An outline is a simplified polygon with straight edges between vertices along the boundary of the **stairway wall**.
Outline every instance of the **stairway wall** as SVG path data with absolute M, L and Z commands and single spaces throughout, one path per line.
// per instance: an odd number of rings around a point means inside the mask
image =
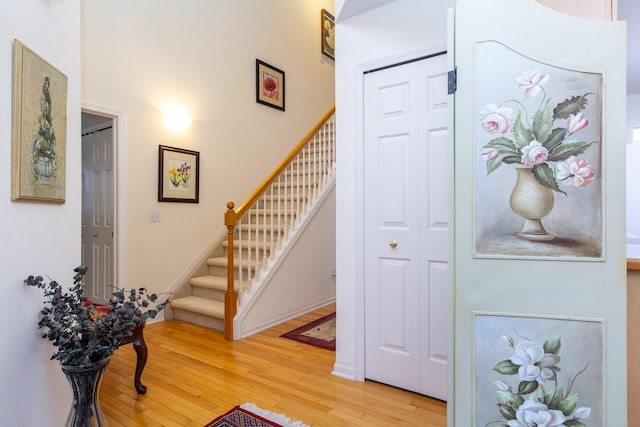
M 323 201 L 312 218 L 293 245 L 269 283 L 259 297 L 252 301 L 253 307 L 242 317 L 238 316 L 234 328 L 235 338 L 242 338 L 327 304 L 336 300 L 336 282 L 330 273 L 336 266 L 335 201 L 335 186 Z

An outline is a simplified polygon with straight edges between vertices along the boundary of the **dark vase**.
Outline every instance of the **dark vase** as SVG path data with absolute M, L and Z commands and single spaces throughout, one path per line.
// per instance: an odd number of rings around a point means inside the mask
M 109 362 L 109 357 L 98 362 L 83 367 L 64 365 L 60 365 L 63 371 L 71 385 L 73 390 L 74 401 L 65 426 L 68 427 L 99 427 L 107 426 L 106 419 L 101 409 L 99 402 L 99 388 L 102 376 Z

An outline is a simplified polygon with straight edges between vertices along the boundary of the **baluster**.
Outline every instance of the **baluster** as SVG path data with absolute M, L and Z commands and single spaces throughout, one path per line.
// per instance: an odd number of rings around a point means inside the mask
M 239 265 L 238 272 L 236 276 L 239 284 L 238 294 L 244 296 L 246 290 L 244 286 L 243 269 L 242 270 L 243 258 L 243 250 L 242 227 L 242 220 L 241 218 L 236 227 L 238 231 L 238 261 Z M 232 245 L 231 250 L 233 250 L 233 242 L 231 242 Z
M 308 179 L 307 175 L 308 165 L 308 155 L 306 147 L 301 151 L 300 156 L 302 159 L 302 177 L 303 199 L 303 207 L 302 211 L 305 215 L 307 213 L 309 204 L 308 187 Z
M 296 211 L 296 224 L 300 224 L 301 216 L 304 200 L 302 200 L 300 192 L 300 155 L 298 154 L 296 162 L 296 206 L 297 206 Z
M 314 135 L 313 150 L 313 169 L 314 167 L 313 176 L 314 180 L 313 185 L 313 200 L 315 201 L 317 196 L 318 176 L 317 174 L 318 170 L 318 155 L 317 151 L 318 139 L 318 135 Z
M 253 293 L 253 276 L 251 267 L 252 251 L 252 221 L 250 208 L 246 215 L 247 217 L 247 267 L 247 289 L 249 293 Z M 240 264 L 239 268 L 244 268 Z
M 293 164 L 289 166 L 290 173 L 291 185 L 288 190 L 289 196 L 287 197 L 290 201 L 289 206 L 287 211 L 290 215 L 290 228 L 292 232 L 294 230 L 295 222 L 294 194 L 295 190 L 294 185 L 294 169 Z
M 278 241 L 277 248 L 280 249 L 282 245 L 282 240 L 284 236 L 284 233 L 282 229 L 282 223 L 281 221 L 282 217 L 282 213 L 280 204 L 278 201 L 277 209 L 277 213 L 278 235 L 277 239 Z M 277 200 L 279 201 L 281 196 L 282 180 L 282 173 L 279 177 L 278 175 Z M 272 207 L 273 210 L 273 204 Z
M 271 205 L 269 209 L 270 213 L 270 233 L 271 235 L 270 240 L 269 257 L 272 262 L 275 258 L 275 252 L 277 244 L 276 240 L 275 229 L 274 209 Z M 270 199 L 273 200 L 274 196 L 275 187 L 276 183 L 275 182 L 271 185 L 270 192 Z M 266 210 L 266 203 L 265 208 Z
M 268 231 L 267 226 L 267 210 L 264 203 L 266 201 L 267 193 L 266 190 L 262 197 L 263 205 L 263 246 L 262 251 L 263 249 L 263 254 L 262 269 L 267 269 L 267 258 L 268 257 L 267 246 Z M 272 231 L 272 224 L 271 226 L 271 233 Z
M 252 269 L 252 275 L 254 283 L 260 280 L 260 260 L 259 256 L 260 242 L 260 216 L 256 205 L 252 208 L 255 219 L 255 237 L 252 243 L 253 251 L 254 255 L 252 259 L 253 264 L 249 267 Z

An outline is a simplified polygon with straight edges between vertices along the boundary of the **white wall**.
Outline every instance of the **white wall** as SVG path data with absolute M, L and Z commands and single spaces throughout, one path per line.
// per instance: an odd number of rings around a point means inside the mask
M 362 260 L 358 258 L 362 252 L 362 212 L 363 208 L 361 150 L 361 126 L 362 72 L 380 65 L 393 63 L 411 57 L 416 57 L 433 48 L 441 49 L 446 43 L 446 19 L 447 9 L 455 4 L 454 0 L 425 1 L 421 0 L 398 0 L 343 21 L 338 15 L 336 30 L 336 95 L 337 153 L 336 232 L 338 244 L 336 256 L 337 264 L 337 348 L 334 374 L 348 378 L 364 380 L 363 351 L 363 306 L 362 272 L 357 268 L 362 265 Z
M 627 144 L 627 179 L 626 194 L 627 200 L 627 232 L 640 237 L 640 141 L 630 143 L 632 140 L 632 129 L 635 127 L 640 128 L 640 94 L 627 96 L 627 136 L 626 140 Z M 633 256 L 640 259 L 640 250 Z
M 335 301 L 336 291 L 336 284 L 329 274 L 335 267 L 335 259 L 336 244 L 335 233 L 336 209 L 335 188 L 330 190 L 313 214 L 313 220 L 308 223 L 288 250 L 288 254 L 283 260 L 273 277 L 254 303 L 256 305 L 249 310 L 244 318 L 237 317 L 234 326 L 234 335 L 247 336 Z
M 166 291 L 179 281 L 193 260 L 206 250 L 216 235 L 224 229 L 223 216 L 228 201 L 234 201 L 237 207 L 334 103 L 334 62 L 320 53 L 320 13 L 322 8 L 333 10 L 333 0 L 274 0 L 267 2 L 240 0 L 189 0 L 181 2 L 150 0 L 83 1 L 82 56 L 82 102 L 124 111 L 126 118 L 124 156 L 120 163 L 119 177 L 125 184 L 119 188 L 122 213 L 118 232 L 121 264 L 118 280 L 119 286 L 145 286 L 156 292 Z M 200 204 L 157 203 L 157 158 L 159 144 L 200 151 Z M 257 57 L 285 72 L 285 112 L 255 103 L 255 61 Z M 195 122 L 185 134 L 171 134 L 162 124 L 162 106 L 170 101 L 185 105 Z M 160 222 L 150 223 L 147 216 L 151 210 L 160 211 Z
M 71 405 L 71 389 L 63 375 L 57 362 L 49 360 L 54 348 L 50 343 L 40 338 L 37 324 L 43 300 L 38 289 L 24 287 L 23 280 L 30 274 L 49 275 L 62 283 L 71 284 L 74 268 L 80 260 L 80 136 L 78 130 L 80 126 L 80 6 L 78 1 L 0 0 L 0 133 L 0 168 L 2 175 L 0 190 L 0 210 L 2 217 L 0 228 L 3 243 L 0 247 L 0 271 L 3 283 L 0 287 L 0 297 L 4 302 L 0 315 L 0 340 L 3 346 L 0 355 L 0 424 L 10 426 L 63 425 Z M 12 63 L 14 38 L 18 39 L 66 75 L 68 80 L 66 175 L 66 202 L 61 205 L 10 201 L 11 172 Z

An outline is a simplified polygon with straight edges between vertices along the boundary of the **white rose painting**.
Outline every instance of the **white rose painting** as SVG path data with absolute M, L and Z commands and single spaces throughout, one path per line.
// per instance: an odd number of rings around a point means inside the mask
M 475 379 L 474 402 L 476 427 L 533 427 L 537 426 L 560 427 L 592 427 L 604 425 L 603 396 L 603 324 L 597 321 L 476 314 L 475 319 Z
M 602 215 L 602 137 L 601 108 L 602 76 L 598 73 L 570 70 L 530 59 L 495 41 L 485 41 L 476 44 L 477 70 L 474 160 L 475 192 L 475 256 L 508 258 L 515 257 L 597 260 L 603 258 Z

